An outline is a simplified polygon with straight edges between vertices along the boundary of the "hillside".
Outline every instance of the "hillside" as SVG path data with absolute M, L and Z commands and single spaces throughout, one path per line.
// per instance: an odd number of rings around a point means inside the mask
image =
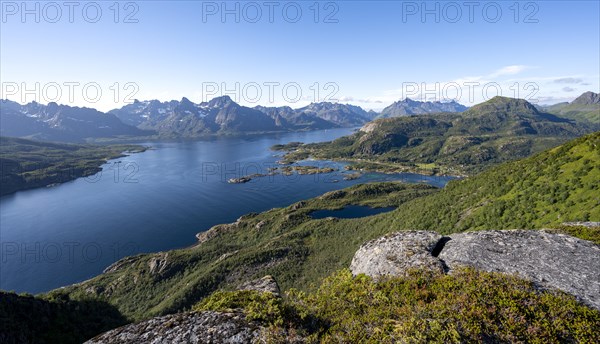
M 549 106 L 543 108 L 546 112 L 558 115 L 562 117 L 584 122 L 588 122 L 596 125 L 596 126 L 600 125 L 600 96 L 598 93 L 590 92 L 586 92 L 570 103 L 561 103 Z
M 395 102 L 382 110 L 378 117 L 379 118 L 384 118 L 425 114 L 445 112 L 462 112 L 468 109 L 467 107 L 454 101 L 447 102 L 433 101 L 435 102 L 427 101 L 424 102 L 420 101 L 415 101 L 407 98 L 403 100 Z
M 145 147 L 130 145 L 115 145 L 105 146 L 74 144 L 54 143 L 36 141 L 14 138 L 0 137 L 0 164 L 1 172 L 0 195 L 10 194 L 18 191 L 62 183 L 82 177 L 89 176 L 101 171 L 101 167 L 107 160 L 122 157 L 124 152 L 136 152 L 143 151 Z
M 426 229 L 434 229 L 441 233 L 446 233 L 476 229 L 541 228 L 571 221 L 600 221 L 600 132 L 596 132 L 535 156 L 519 161 L 507 163 L 462 181 L 452 181 L 444 189 L 432 196 L 420 198 L 400 207 L 395 213 L 392 223 L 395 228 Z
M 410 185 L 399 183 L 382 183 L 366 184 L 328 193 L 323 196 L 259 214 L 248 214 L 232 224 L 220 225 L 198 235 L 199 244 L 191 248 L 125 258 L 109 267 L 104 274 L 85 282 L 49 293 L 53 297 L 64 295 L 74 299 L 98 298 L 116 306 L 127 318 L 140 319 L 184 310 L 219 288 L 232 289 L 244 282 L 270 274 L 280 282 L 283 291 L 293 287 L 304 290 L 333 272 L 348 266 L 353 255 L 362 243 L 390 232 L 406 229 L 434 230 L 440 233 L 450 233 L 474 229 L 557 228 L 584 239 L 600 243 L 599 228 L 561 227 L 561 222 L 583 220 L 600 221 L 600 205 L 597 194 L 600 171 L 600 133 L 595 133 L 527 159 L 501 165 L 473 178 L 452 182 L 441 191 L 425 185 Z M 352 204 L 378 206 L 399 206 L 395 211 L 357 219 L 312 219 L 309 214 L 315 209 L 335 209 Z
M 532 105 L 524 100 L 501 97 L 495 97 L 489 101 L 479 104 L 460 114 L 442 114 L 401 117 L 376 120 L 365 125 L 355 134 L 341 138 L 329 143 L 319 143 L 296 147 L 286 157 L 287 161 L 299 160 L 309 156 L 325 159 L 337 159 L 354 161 L 353 168 L 377 170 L 388 172 L 403 171 L 415 171 L 429 173 L 456 174 L 471 174 L 483 170 L 491 165 L 526 157 L 592 131 L 590 126 L 552 115 L 540 112 Z

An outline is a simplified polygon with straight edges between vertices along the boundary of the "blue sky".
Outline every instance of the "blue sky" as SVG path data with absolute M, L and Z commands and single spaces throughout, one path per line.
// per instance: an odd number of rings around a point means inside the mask
M 599 1 L 466 1 L 320 1 L 279 1 L 263 2 L 141 1 L 119 2 L 118 13 L 113 1 L 75 2 L 72 17 L 63 2 L 28 2 L 24 9 L 19 1 L 2 1 L 0 40 L 0 77 L 2 84 L 2 97 L 21 102 L 35 100 L 44 103 L 54 100 L 60 103 L 110 110 L 134 99 L 181 99 L 184 95 L 196 103 L 225 93 L 244 105 L 285 105 L 300 107 L 313 101 L 330 100 L 354 104 L 370 109 L 380 109 L 392 102 L 407 97 L 420 100 L 456 100 L 469 106 L 500 93 L 506 96 L 515 96 L 543 104 L 569 101 L 587 90 L 598 92 L 600 88 L 600 10 Z M 232 12 L 222 18 L 224 9 Z

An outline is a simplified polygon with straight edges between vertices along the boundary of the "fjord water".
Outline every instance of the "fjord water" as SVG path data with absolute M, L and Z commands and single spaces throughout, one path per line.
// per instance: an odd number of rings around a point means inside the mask
M 333 190 L 364 182 L 384 180 L 403 180 L 409 182 L 424 182 L 443 187 L 450 177 L 429 177 L 412 174 L 385 175 L 372 173 L 351 181 L 343 181 L 343 169 L 333 174 L 284 176 L 280 175 L 258 178 L 244 184 L 228 184 L 227 179 L 260 172 L 277 165 L 277 154 L 268 148 L 275 144 L 295 141 L 316 142 L 329 140 L 351 133 L 351 129 L 334 130 L 232 138 L 216 138 L 202 141 L 154 142 L 145 144 L 153 148 L 146 152 L 111 161 L 103 166 L 103 172 L 54 187 L 29 190 L 0 198 L 0 289 L 36 293 L 85 280 L 101 273 L 103 269 L 122 257 L 145 252 L 153 252 L 189 246 L 196 242 L 195 234 L 217 224 L 233 222 L 241 215 L 283 206 Z M 306 162 L 311 165 L 343 167 L 343 164 L 330 162 Z

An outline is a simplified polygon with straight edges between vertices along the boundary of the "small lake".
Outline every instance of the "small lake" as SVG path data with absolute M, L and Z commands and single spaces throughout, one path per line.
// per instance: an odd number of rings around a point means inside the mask
M 328 141 L 351 133 L 353 129 L 330 130 L 245 137 L 221 137 L 197 141 L 159 142 L 145 143 L 153 149 L 106 163 L 101 173 L 53 187 L 29 190 L 0 198 L 0 289 L 37 293 L 85 280 L 100 274 L 105 268 L 122 257 L 147 252 L 155 252 L 190 246 L 196 242 L 195 235 L 217 224 L 234 222 L 241 215 L 251 212 L 260 212 L 317 196 L 326 192 L 365 182 L 400 180 L 407 182 L 424 182 L 442 188 L 452 177 L 431 177 L 414 174 L 387 175 L 367 172 L 357 180 L 344 180 L 344 163 L 320 161 L 307 161 L 302 164 L 339 169 L 333 173 L 309 175 L 278 175 L 256 178 L 244 184 L 229 184 L 227 179 L 267 172 L 269 168 L 278 167 L 281 152 L 274 152 L 269 149 L 274 144 L 296 141 L 307 142 Z
M 376 215 L 379 214 L 389 212 L 397 208 L 394 207 L 387 207 L 375 208 L 367 206 L 349 205 L 341 209 L 331 210 L 326 209 L 314 211 L 309 214 L 313 219 L 322 219 L 332 217 L 344 219 L 359 218 Z

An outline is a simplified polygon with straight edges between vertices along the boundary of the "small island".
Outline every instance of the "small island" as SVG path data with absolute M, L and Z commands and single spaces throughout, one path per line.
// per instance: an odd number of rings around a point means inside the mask
M 308 166 L 298 165 L 294 166 L 270 167 L 267 174 L 260 173 L 244 176 L 237 178 L 230 178 L 227 182 L 231 184 L 241 184 L 249 182 L 255 178 L 278 175 L 288 176 L 292 175 L 296 173 L 300 175 L 307 175 L 324 174 L 331 173 L 337 171 L 337 169 L 329 167 Z

